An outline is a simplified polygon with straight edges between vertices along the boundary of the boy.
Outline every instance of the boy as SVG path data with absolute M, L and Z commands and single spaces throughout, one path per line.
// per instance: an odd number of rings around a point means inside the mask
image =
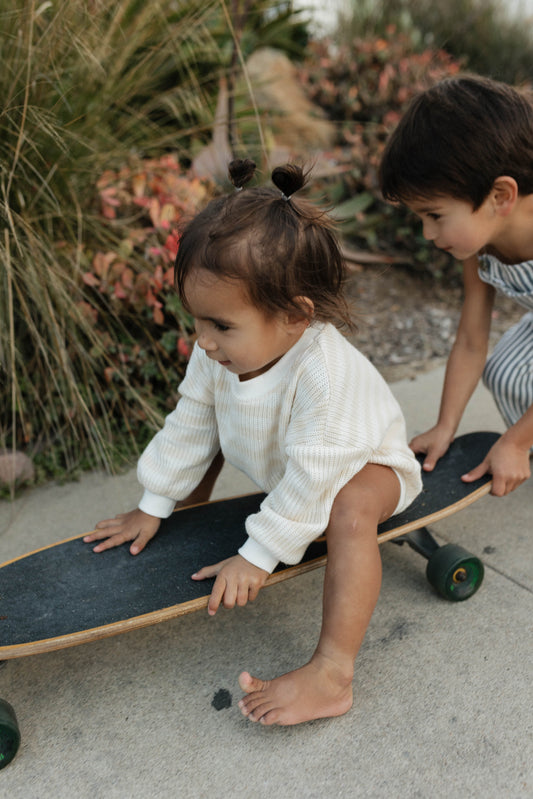
M 508 428 L 477 467 L 462 478 L 472 482 L 488 471 L 493 475 L 492 494 L 503 497 L 530 477 L 530 452 L 533 440 L 533 105 L 525 93 L 487 78 L 467 75 L 445 80 L 416 97 L 388 141 L 380 167 L 380 180 L 383 196 L 392 202 L 402 202 L 422 219 L 424 237 L 463 262 L 464 302 L 456 337 L 447 366 L 437 425 L 409 442 L 414 451 L 427 454 L 422 468 L 430 472 L 452 441 L 465 408 L 481 376 L 492 394 Z M 504 292 L 530 311 L 503 336 L 487 362 L 487 355 L 492 309 L 496 290 Z

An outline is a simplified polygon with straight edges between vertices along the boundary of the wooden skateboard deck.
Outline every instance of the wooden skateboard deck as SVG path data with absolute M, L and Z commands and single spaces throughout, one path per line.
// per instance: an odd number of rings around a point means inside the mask
M 206 607 L 213 580 L 194 582 L 189 577 L 202 566 L 218 562 L 234 554 L 245 539 L 244 522 L 248 515 L 257 511 L 264 495 L 253 494 L 182 509 L 163 521 L 157 534 L 139 556 L 131 556 L 126 545 L 95 555 L 91 545 L 83 542 L 83 534 L 25 555 L 2 565 L 0 569 L 0 660 L 35 654 L 76 645 L 156 623 Z M 379 526 L 379 543 L 401 537 L 429 558 L 424 547 L 410 542 L 408 534 L 460 510 L 490 491 L 491 481 L 489 475 L 473 484 L 462 483 L 460 476 L 480 463 L 498 436 L 494 433 L 474 433 L 456 439 L 433 473 L 424 473 L 424 490 L 408 509 Z M 288 567 L 281 566 L 268 578 L 267 586 L 323 565 L 327 559 L 325 539 L 311 543 L 300 565 Z M 463 560 L 452 563 L 453 576 L 463 580 Z M 432 540 L 428 551 L 445 550 Z M 475 558 L 477 573 L 482 566 Z

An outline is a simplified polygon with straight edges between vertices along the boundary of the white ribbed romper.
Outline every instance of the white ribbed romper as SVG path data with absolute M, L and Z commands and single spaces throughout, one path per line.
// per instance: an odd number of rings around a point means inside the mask
M 309 543 L 326 529 L 335 495 L 367 462 L 392 466 L 401 483 L 401 496 L 396 513 L 408 506 L 421 489 L 420 468 L 407 444 L 404 417 L 390 389 L 372 364 L 330 324 L 313 324 L 278 362 L 263 374 L 243 382 L 195 345 L 180 392 L 178 404 L 140 458 L 137 475 L 145 490 L 139 508 L 161 519 L 170 515 L 176 500 L 183 499 L 198 485 L 220 447 L 226 460 L 249 476 L 267 495 L 258 512 L 248 517 L 246 527 L 248 538 L 239 551 L 248 561 L 271 572 L 280 561 L 291 565 L 300 561 Z

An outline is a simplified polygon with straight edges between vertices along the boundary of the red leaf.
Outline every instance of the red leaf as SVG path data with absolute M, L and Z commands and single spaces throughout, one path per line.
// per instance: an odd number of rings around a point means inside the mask
M 121 299 L 126 299 L 128 295 L 123 286 L 119 281 L 116 281 L 114 285 L 114 294 L 116 298 Z
M 181 336 L 177 341 L 177 350 L 179 354 L 187 359 L 189 359 L 191 352 L 190 346 L 186 340 Z
M 179 235 L 176 231 L 172 231 L 168 236 L 165 242 L 164 247 L 171 253 L 174 258 L 177 254 L 180 239 Z

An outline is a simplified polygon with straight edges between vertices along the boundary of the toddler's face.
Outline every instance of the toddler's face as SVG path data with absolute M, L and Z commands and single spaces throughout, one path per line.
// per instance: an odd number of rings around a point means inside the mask
M 300 337 L 307 325 L 305 320 L 291 321 L 284 313 L 274 317 L 265 315 L 261 310 L 251 304 L 242 282 L 237 280 L 221 280 L 203 268 L 192 272 L 186 281 L 185 292 L 189 308 L 194 318 L 199 345 L 211 359 L 215 360 L 228 370 L 238 375 L 241 381 L 250 379 L 264 373 L 286 353 Z

